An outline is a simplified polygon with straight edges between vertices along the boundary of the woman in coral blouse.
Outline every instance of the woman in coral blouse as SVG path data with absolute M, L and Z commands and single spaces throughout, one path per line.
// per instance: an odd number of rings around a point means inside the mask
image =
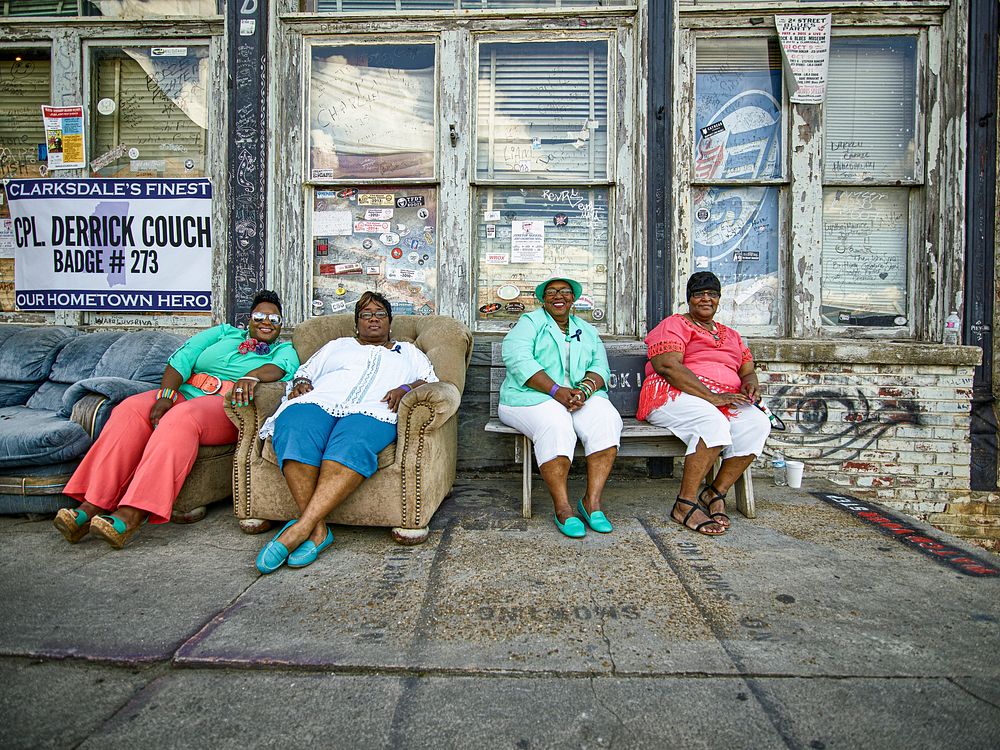
M 751 353 L 736 331 L 713 320 L 721 297 L 721 282 L 711 271 L 692 274 L 687 285 L 688 313 L 671 315 L 655 327 L 645 339 L 649 358 L 636 417 L 669 430 L 688 445 L 680 488 L 670 516 L 678 523 L 706 535 L 721 535 L 731 524 L 725 512 L 726 493 L 762 450 L 771 428 L 767 416 L 753 404 L 759 399 L 759 386 Z M 721 453 L 723 461 L 714 481 L 698 488 Z

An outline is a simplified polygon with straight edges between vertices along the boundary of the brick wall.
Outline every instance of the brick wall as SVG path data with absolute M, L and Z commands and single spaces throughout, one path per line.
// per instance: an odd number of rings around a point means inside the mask
M 773 432 L 766 450 L 804 461 L 809 476 L 821 476 L 854 492 L 928 521 L 956 535 L 979 540 L 985 546 L 996 549 L 1000 538 L 1000 496 L 970 492 L 970 411 L 974 368 L 978 361 L 979 349 L 884 342 L 869 345 L 822 342 L 783 342 L 751 341 L 761 380 L 770 408 L 787 423 L 787 432 Z

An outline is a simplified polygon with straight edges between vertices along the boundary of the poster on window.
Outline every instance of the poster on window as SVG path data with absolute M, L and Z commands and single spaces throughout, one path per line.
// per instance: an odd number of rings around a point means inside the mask
M 720 277 L 724 289 L 719 317 L 735 325 L 774 325 L 777 316 L 779 227 L 778 212 L 779 189 L 768 186 L 730 187 L 716 186 L 695 188 L 692 193 L 693 270 L 710 270 Z M 702 181 L 732 179 L 748 180 L 781 177 L 781 71 L 765 71 L 699 73 L 697 77 L 695 178 Z
M 44 123 L 48 163 L 48 169 L 76 169 L 85 167 L 85 157 L 83 131 L 83 111 L 81 106 L 57 107 L 42 105 L 41 109 Z
M 436 313 L 436 196 L 434 188 L 375 187 L 365 186 L 315 191 L 312 219 L 313 259 L 313 315 L 353 312 L 355 302 L 365 291 L 372 290 L 384 295 L 392 305 L 394 314 L 427 315 Z
M 383 45 L 316 46 L 312 48 L 309 99 L 310 180 L 322 180 L 352 178 L 387 179 L 434 176 L 435 130 L 435 47 L 430 44 L 394 44 Z
M 821 104 L 825 100 L 830 49 L 832 15 L 775 15 L 775 22 L 780 42 L 790 101 L 798 103 Z
M 21 310 L 186 311 L 211 311 L 212 189 L 208 180 L 172 180 L 82 179 L 78 180 L 11 180 L 7 185 L 15 255 L 15 302 Z

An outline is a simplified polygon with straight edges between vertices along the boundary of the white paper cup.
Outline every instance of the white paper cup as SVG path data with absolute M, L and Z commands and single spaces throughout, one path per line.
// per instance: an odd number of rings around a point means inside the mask
M 801 488 L 804 468 L 804 463 L 800 461 L 790 460 L 785 460 L 788 487 L 793 488 Z

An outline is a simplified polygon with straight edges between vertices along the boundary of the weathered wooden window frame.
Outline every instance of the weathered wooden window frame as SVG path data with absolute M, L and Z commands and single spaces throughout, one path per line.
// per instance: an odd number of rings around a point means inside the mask
M 62 17 L 54 24 L 52 18 L 24 17 L 4 18 L 4 34 L 0 44 L 6 47 L 43 46 L 49 49 L 51 62 L 50 99 L 53 104 L 80 103 L 84 106 L 88 161 L 94 158 L 90 142 L 89 82 L 85 77 L 85 48 L 89 45 L 111 45 L 128 46 L 177 43 L 186 40 L 207 43 L 209 48 L 209 77 L 211 89 L 208 112 L 207 176 L 213 185 L 213 222 L 214 248 L 210 283 L 213 300 L 213 313 L 171 314 L 167 313 L 54 311 L 50 312 L 0 312 L 0 322 L 121 328 L 126 327 L 159 327 L 175 329 L 205 328 L 221 320 L 226 297 L 226 270 L 229 254 L 226 245 L 227 190 L 226 157 L 227 150 L 226 115 L 227 100 L 224 22 L 221 16 L 188 20 L 180 18 L 131 19 L 91 17 Z M 81 178 L 89 175 L 89 170 L 60 170 L 57 178 Z
M 614 135 L 619 130 L 613 126 L 620 116 L 613 93 L 616 88 L 615 83 L 620 80 L 613 53 L 617 46 L 615 33 L 586 33 L 575 35 L 541 35 L 537 33 L 489 33 L 477 34 L 472 41 L 473 45 L 470 59 L 473 65 L 470 94 L 473 128 L 470 134 L 469 158 L 470 196 L 475 213 L 476 197 L 480 191 L 495 189 L 545 189 L 578 188 L 584 190 L 595 189 L 607 191 L 608 238 L 607 269 L 607 307 L 609 331 L 614 332 L 618 313 L 615 305 L 617 286 L 613 269 L 620 264 L 616 256 L 612 216 L 616 215 L 618 199 L 616 193 L 617 180 L 616 165 L 613 158 L 617 145 Z M 520 180 L 513 177 L 477 176 L 476 164 L 477 135 L 475 128 L 478 121 L 478 99 L 476 95 L 478 63 L 481 44 L 552 42 L 556 41 L 585 42 L 605 42 L 607 46 L 607 72 L 608 78 L 607 127 L 608 131 L 607 150 L 603 156 L 606 174 L 603 179 L 568 177 L 557 180 Z M 475 308 L 479 273 L 478 252 L 475 241 L 470 247 L 472 265 L 469 294 Z M 510 329 L 512 323 L 478 320 L 473 311 L 474 330 L 485 333 L 504 332 Z M 478 223 L 472 214 L 469 224 L 474 226 Z
M 769 334 L 749 326 L 740 329 L 750 335 L 774 335 L 791 338 L 831 338 L 940 340 L 939 324 L 947 313 L 948 292 L 955 284 L 955 269 L 962 266 L 960 235 L 930 208 L 941 205 L 946 196 L 962 190 L 943 147 L 948 113 L 932 104 L 942 102 L 949 75 L 954 83 L 962 68 L 958 61 L 953 69 L 941 70 L 945 46 L 943 16 L 949 2 L 912 3 L 915 7 L 874 8 L 857 3 L 818 3 L 807 8 L 782 3 L 779 12 L 828 12 L 849 6 L 840 17 L 835 12 L 833 35 L 869 37 L 908 36 L 917 38 L 915 151 L 922 167 L 913 181 L 900 181 L 910 187 L 909 235 L 907 244 L 909 297 L 906 327 L 823 326 L 820 315 L 823 188 L 825 184 L 820 166 L 810 171 L 810 164 L 821 165 L 824 153 L 823 106 L 787 103 L 787 91 L 782 95 L 787 112 L 786 148 L 788 188 L 785 202 L 779 201 L 779 210 L 784 212 L 779 272 L 785 291 L 785 309 L 776 331 Z M 755 32 L 774 38 L 773 14 L 778 3 L 768 3 L 769 10 L 696 6 L 682 8 L 678 14 L 677 83 L 684 95 L 675 96 L 675 116 L 680 124 L 675 161 L 677 193 L 674 227 L 675 247 L 681 248 L 673 279 L 674 310 L 684 309 L 683 289 L 692 264 L 689 220 L 691 204 L 695 68 L 694 61 L 696 40 L 702 36 L 750 36 Z M 932 179 L 933 171 L 942 166 L 940 178 Z M 941 269 L 941 279 L 935 279 L 934 269 Z M 963 46 L 964 35 L 953 46 Z M 864 183 L 882 187 L 887 183 Z
M 283 296 L 286 318 L 292 325 L 309 317 L 311 253 L 307 211 L 310 186 L 306 173 L 304 133 L 308 84 L 307 47 L 315 39 L 337 39 L 340 43 L 355 44 L 378 39 L 437 38 L 438 97 L 437 178 L 438 202 L 438 312 L 475 326 L 474 294 L 475 266 L 472 220 L 475 185 L 474 100 L 476 69 L 476 40 L 480 35 L 541 41 L 604 35 L 609 37 L 609 65 L 618 70 L 610 87 L 616 119 L 609 123 L 609 167 L 620 179 L 615 191 L 614 213 L 609 213 L 611 251 L 608 274 L 616 279 L 613 326 L 608 333 L 633 337 L 639 333 L 638 311 L 645 304 L 644 265 L 645 230 L 641 221 L 644 198 L 644 180 L 632 180 L 626 185 L 621 175 L 640 175 L 645 157 L 645 96 L 640 27 L 646 12 L 633 6 L 592 9 L 577 8 L 515 13 L 484 11 L 384 14 L 346 17 L 296 12 L 294 0 L 282 0 L 273 12 L 270 129 L 272 141 L 269 160 L 270 186 L 295 200 L 278 195 L 269 201 L 268 284 Z

